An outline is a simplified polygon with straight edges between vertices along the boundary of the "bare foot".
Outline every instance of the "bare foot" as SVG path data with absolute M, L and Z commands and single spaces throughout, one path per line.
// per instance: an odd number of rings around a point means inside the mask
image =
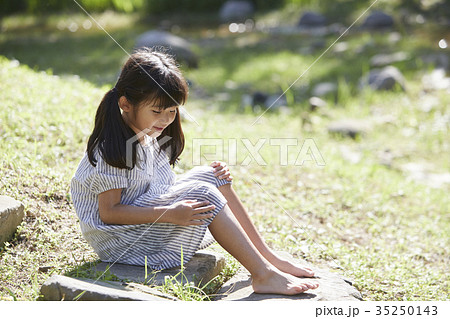
M 274 266 L 281 271 L 292 275 L 298 277 L 314 277 L 314 273 L 312 269 L 296 264 L 294 264 L 275 255 L 269 262 Z
M 257 278 L 253 278 L 252 285 L 255 293 L 266 293 L 288 295 L 294 295 L 302 293 L 310 289 L 315 289 L 318 287 L 318 283 L 306 282 L 291 275 L 287 274 L 275 269 L 268 271 L 263 277 Z

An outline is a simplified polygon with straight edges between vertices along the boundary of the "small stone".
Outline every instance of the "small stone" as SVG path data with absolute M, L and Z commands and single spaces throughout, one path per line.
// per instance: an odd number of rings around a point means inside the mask
M 243 22 L 249 19 L 253 16 L 255 10 L 254 6 L 251 2 L 247 1 L 226 1 L 222 6 L 219 13 L 220 20 L 223 22 Z
M 349 46 L 347 42 L 337 42 L 333 47 L 333 52 L 337 53 L 341 53 L 346 52 L 349 48 Z
M 314 86 L 313 90 L 312 91 L 312 95 L 315 96 L 320 97 L 337 93 L 338 88 L 337 84 L 336 84 L 332 82 L 323 82 Z
M 314 111 L 319 108 L 323 108 L 327 106 L 327 103 L 319 97 L 314 96 L 309 99 L 310 108 L 313 112 Z
M 394 22 L 393 18 L 389 15 L 381 11 L 375 11 L 369 15 L 366 19 L 362 25 L 363 28 L 372 29 L 379 29 L 390 28 L 394 26 Z
M 9 240 L 10 240 L 16 231 L 18 225 L 20 225 L 24 217 L 24 208 L 23 204 L 8 196 L 3 196 L 3 194 L 0 198 L 0 245 Z
M 361 86 L 369 85 L 372 89 L 380 91 L 385 90 L 393 90 L 397 85 L 403 90 L 405 90 L 405 80 L 401 72 L 396 68 L 392 66 L 388 66 L 382 69 L 377 69 L 371 70 L 367 76 L 363 77 L 360 81 Z
M 320 27 L 325 26 L 327 21 L 325 17 L 319 13 L 318 13 L 310 11 L 306 12 L 302 15 L 298 24 L 301 27 Z
M 353 139 L 360 135 L 364 135 L 367 131 L 369 129 L 368 124 L 364 121 L 352 119 L 345 119 L 343 120 L 335 121 L 329 124 L 328 128 L 328 132 L 334 134 L 339 134 L 343 136 L 347 136 L 353 138 Z

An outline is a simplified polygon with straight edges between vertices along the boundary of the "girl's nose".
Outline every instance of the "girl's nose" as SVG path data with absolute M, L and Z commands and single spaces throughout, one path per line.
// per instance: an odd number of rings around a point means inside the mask
M 169 125 L 173 119 L 174 117 L 172 113 L 168 112 L 164 114 L 163 118 L 163 122 L 165 125 Z

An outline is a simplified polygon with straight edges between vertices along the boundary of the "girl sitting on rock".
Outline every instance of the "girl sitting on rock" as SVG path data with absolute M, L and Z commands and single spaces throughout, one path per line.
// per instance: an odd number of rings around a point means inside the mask
M 106 93 L 97 110 L 94 129 L 88 141 L 86 154 L 81 161 L 71 183 L 71 194 L 84 236 L 102 261 L 139 265 L 144 265 L 146 256 L 148 266 L 156 270 L 180 266 L 183 255 L 183 263 L 187 263 L 197 250 L 205 248 L 215 240 L 244 266 L 251 273 L 253 290 L 257 293 L 298 294 L 310 289 L 315 289 L 318 285 L 297 277 L 313 277 L 311 269 L 296 265 L 275 255 L 264 242 L 231 185 L 232 177 L 226 164 L 221 162 L 214 162 L 210 166 L 196 167 L 183 175 L 176 177 L 172 170 L 183 150 L 185 142 L 180 119 L 179 106 L 185 103 L 188 93 L 187 84 L 172 58 L 162 53 L 144 49 L 134 53 L 125 64 L 115 87 Z

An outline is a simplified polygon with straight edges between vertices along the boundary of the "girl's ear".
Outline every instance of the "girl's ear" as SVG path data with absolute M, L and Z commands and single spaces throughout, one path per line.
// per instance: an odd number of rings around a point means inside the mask
M 121 110 L 125 112 L 131 112 L 132 108 L 132 106 L 129 102 L 125 96 L 121 96 L 118 101 L 118 104 Z

